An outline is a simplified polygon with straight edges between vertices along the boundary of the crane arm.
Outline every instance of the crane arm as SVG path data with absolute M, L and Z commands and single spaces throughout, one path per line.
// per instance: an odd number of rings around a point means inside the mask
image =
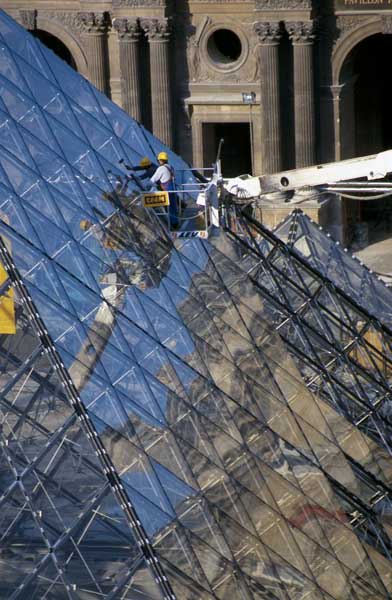
M 392 172 L 392 149 L 378 154 L 308 167 L 288 171 L 270 175 L 264 175 L 259 178 L 261 193 L 279 192 L 290 191 L 307 186 L 316 186 L 365 177 L 369 180 L 380 179 Z
M 245 198 L 257 197 L 261 195 L 277 192 L 287 192 L 307 187 L 313 187 L 336 183 L 365 177 L 369 180 L 380 179 L 384 178 L 388 173 L 392 173 L 392 149 L 378 154 L 323 164 L 254 177 L 245 179 L 241 177 L 225 181 L 224 188 L 234 195 Z

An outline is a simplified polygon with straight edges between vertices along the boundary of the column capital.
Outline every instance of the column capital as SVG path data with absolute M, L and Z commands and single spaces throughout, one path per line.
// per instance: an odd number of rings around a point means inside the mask
M 93 34 L 106 33 L 108 24 L 107 13 L 82 12 L 78 12 L 76 16 L 79 25 L 83 33 L 91 33 Z
M 140 38 L 141 32 L 140 24 L 139 19 L 135 18 L 115 18 L 112 22 L 113 27 L 117 32 L 120 40 L 129 41 L 136 41 Z
M 19 16 L 21 25 L 26 29 L 30 31 L 34 31 L 36 28 L 37 14 L 37 10 L 32 9 L 30 10 L 19 10 Z
M 330 93 L 332 96 L 333 100 L 339 100 L 344 87 L 344 85 L 338 84 L 337 85 L 333 85 L 325 86 L 325 90 L 324 93 L 326 94 Z
M 281 38 L 281 27 L 279 22 L 256 22 L 253 24 L 253 28 L 258 37 L 260 43 L 264 45 L 265 44 L 278 44 Z
M 164 42 L 169 40 L 170 34 L 170 20 L 167 18 L 162 18 L 158 19 L 141 19 L 141 26 L 145 32 L 148 37 L 149 41 L 158 42 Z
M 316 27 L 314 21 L 300 21 L 298 22 L 286 22 L 285 25 L 286 29 L 293 44 L 312 44 L 316 36 Z

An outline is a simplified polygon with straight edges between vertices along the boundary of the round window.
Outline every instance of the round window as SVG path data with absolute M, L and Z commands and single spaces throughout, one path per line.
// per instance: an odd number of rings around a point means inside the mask
M 214 64 L 218 67 L 226 67 L 238 61 L 242 53 L 242 44 L 240 39 L 236 33 L 228 29 L 216 29 L 210 36 L 207 43 L 207 53 Z

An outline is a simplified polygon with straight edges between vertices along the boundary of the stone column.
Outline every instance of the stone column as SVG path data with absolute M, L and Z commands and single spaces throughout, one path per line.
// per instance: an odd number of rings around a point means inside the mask
M 334 118 L 335 155 L 333 159 L 336 161 L 343 160 L 354 155 L 351 145 L 355 139 L 355 133 L 354 110 L 350 101 L 352 97 L 352 88 L 356 78 L 354 78 L 345 83 L 329 86 L 329 91 L 332 97 Z M 352 230 L 352 226 L 348 227 L 348 216 L 353 217 L 352 209 L 347 201 L 337 194 L 331 194 L 328 209 L 328 231 L 332 235 L 333 239 L 345 245 L 349 243 L 349 237 Z M 340 127 L 342 111 L 347 117 L 344 122 L 344 128 Z M 348 105 L 345 109 L 345 105 L 348 100 Z M 349 216 L 347 208 L 351 214 Z M 356 216 L 354 220 L 358 220 Z
M 139 25 L 138 19 L 118 18 L 113 21 L 113 27 L 117 31 L 119 40 L 119 51 L 121 78 L 121 87 L 122 103 L 123 109 L 139 122 L 142 120 L 141 105 L 141 89 L 140 66 L 140 48 L 139 43 L 141 31 Z
M 169 62 L 169 39 L 170 35 L 168 18 L 143 20 L 141 24 L 148 37 L 150 54 L 151 93 L 152 103 L 152 121 L 153 133 L 168 146 L 172 148 L 174 139 L 173 130 L 173 125 L 171 103 L 171 86 Z
M 285 24 L 293 45 L 294 61 L 294 103 L 296 167 L 304 167 L 316 164 L 315 138 L 314 82 L 313 61 L 314 22 L 294 22 Z
M 261 100 L 262 136 L 262 148 L 263 171 L 266 173 L 274 173 L 282 170 L 281 133 L 280 89 L 279 77 L 279 45 L 281 36 L 279 23 L 259 22 L 254 24 L 254 29 L 258 36 L 259 40 L 259 59 L 261 78 Z
M 89 79 L 94 86 L 101 91 L 106 94 L 108 93 L 108 64 L 107 41 L 107 22 L 106 13 L 80 12 L 77 15 L 82 32 L 84 44 L 86 51 L 89 75 Z

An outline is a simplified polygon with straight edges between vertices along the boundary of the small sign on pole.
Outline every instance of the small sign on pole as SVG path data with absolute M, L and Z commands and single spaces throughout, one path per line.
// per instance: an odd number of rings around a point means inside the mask
M 169 206 L 169 196 L 168 192 L 164 191 L 159 191 L 157 192 L 151 192 L 143 194 L 143 206 L 146 208 L 153 208 L 165 206 Z

